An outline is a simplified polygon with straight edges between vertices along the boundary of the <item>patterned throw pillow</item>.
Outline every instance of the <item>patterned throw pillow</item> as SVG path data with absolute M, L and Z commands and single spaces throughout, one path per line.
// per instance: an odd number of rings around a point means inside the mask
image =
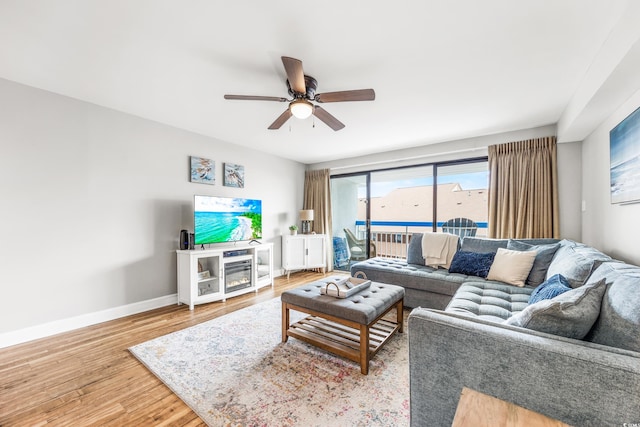
M 547 299 L 551 299 L 559 295 L 572 289 L 567 279 L 560 274 L 556 274 L 541 284 L 534 290 L 530 296 L 528 303 L 531 304 Z
M 469 252 L 460 250 L 455 253 L 448 271 L 451 273 L 457 273 L 486 278 L 495 257 L 495 253 L 483 253 Z

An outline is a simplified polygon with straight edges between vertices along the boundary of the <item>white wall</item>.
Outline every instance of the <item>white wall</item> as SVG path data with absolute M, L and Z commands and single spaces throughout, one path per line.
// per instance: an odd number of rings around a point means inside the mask
M 640 204 L 620 205 L 611 204 L 610 195 L 609 131 L 628 115 L 640 106 L 640 91 L 637 91 L 582 142 L 582 157 L 583 161 L 582 178 L 583 182 L 582 197 L 585 202 L 586 209 L 582 214 L 582 234 L 584 242 L 599 249 L 616 258 L 633 264 L 640 265 L 640 253 L 639 249 L 640 232 L 637 226 L 640 215 Z
M 560 206 L 560 233 L 561 237 L 580 242 L 582 238 L 581 203 L 582 177 L 582 169 L 581 142 L 559 143 L 557 152 L 558 174 L 558 186 Z
M 44 91 L 0 79 L 0 186 L 1 190 L 0 233 L 4 241 L 0 248 L 0 283 L 3 305 L 0 315 L 0 333 L 11 331 L 161 297 L 176 294 L 176 254 L 179 229 L 193 229 L 192 202 L 194 194 L 257 198 L 263 201 L 263 240 L 275 243 L 275 268 L 281 268 L 280 235 L 290 223 L 296 223 L 302 199 L 305 165 Z M 189 183 L 189 155 L 214 159 L 216 163 L 216 185 Z M 244 164 L 246 188 L 240 189 L 222 186 L 222 162 Z
M 342 159 L 337 161 L 318 163 L 307 166 L 311 169 L 330 168 L 332 174 L 338 174 L 388 168 L 486 156 L 490 145 L 555 135 L 555 126 L 546 126 L 536 128 L 459 140 L 376 154 L 366 156 Z M 581 182 L 581 175 L 582 166 L 580 152 L 580 143 L 564 143 L 558 145 L 560 212 L 560 227 L 561 237 L 580 241 L 581 237 L 580 192 L 582 187 Z
M 468 158 L 487 156 L 487 149 L 489 145 L 555 135 L 557 129 L 552 125 L 497 134 L 483 136 L 434 144 L 418 146 L 411 148 L 397 150 L 357 157 L 347 158 L 330 162 L 316 163 L 308 166 L 308 169 L 330 168 L 332 174 L 339 174 L 396 167 L 429 163 Z

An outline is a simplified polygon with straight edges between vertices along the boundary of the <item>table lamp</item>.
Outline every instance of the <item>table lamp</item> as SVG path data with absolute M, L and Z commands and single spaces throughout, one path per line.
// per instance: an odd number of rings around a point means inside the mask
M 310 224 L 314 219 L 314 211 L 310 209 L 306 210 L 300 210 L 299 213 L 300 218 L 301 222 L 301 230 L 302 234 L 309 234 L 311 230 L 311 228 Z

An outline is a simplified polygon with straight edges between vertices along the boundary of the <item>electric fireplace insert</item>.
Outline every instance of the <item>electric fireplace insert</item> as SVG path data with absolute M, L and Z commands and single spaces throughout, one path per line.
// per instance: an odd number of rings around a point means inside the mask
M 224 267 L 224 279 L 225 293 L 228 293 L 251 287 L 252 285 L 252 263 L 251 259 L 247 259 L 231 262 L 225 262 Z

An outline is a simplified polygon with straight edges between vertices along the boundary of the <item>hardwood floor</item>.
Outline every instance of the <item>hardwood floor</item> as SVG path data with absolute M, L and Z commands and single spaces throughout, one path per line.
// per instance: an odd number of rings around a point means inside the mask
M 125 426 L 164 425 L 195 426 L 205 425 L 196 414 L 126 350 L 134 345 L 174 331 L 180 330 L 234 311 L 279 296 L 283 291 L 325 276 L 321 273 L 301 272 L 291 275 L 290 280 L 284 276 L 276 279 L 274 288 L 264 288 L 256 292 L 218 302 L 196 306 L 193 312 L 184 305 L 173 305 L 0 350 L 0 426 L 73 425 Z

